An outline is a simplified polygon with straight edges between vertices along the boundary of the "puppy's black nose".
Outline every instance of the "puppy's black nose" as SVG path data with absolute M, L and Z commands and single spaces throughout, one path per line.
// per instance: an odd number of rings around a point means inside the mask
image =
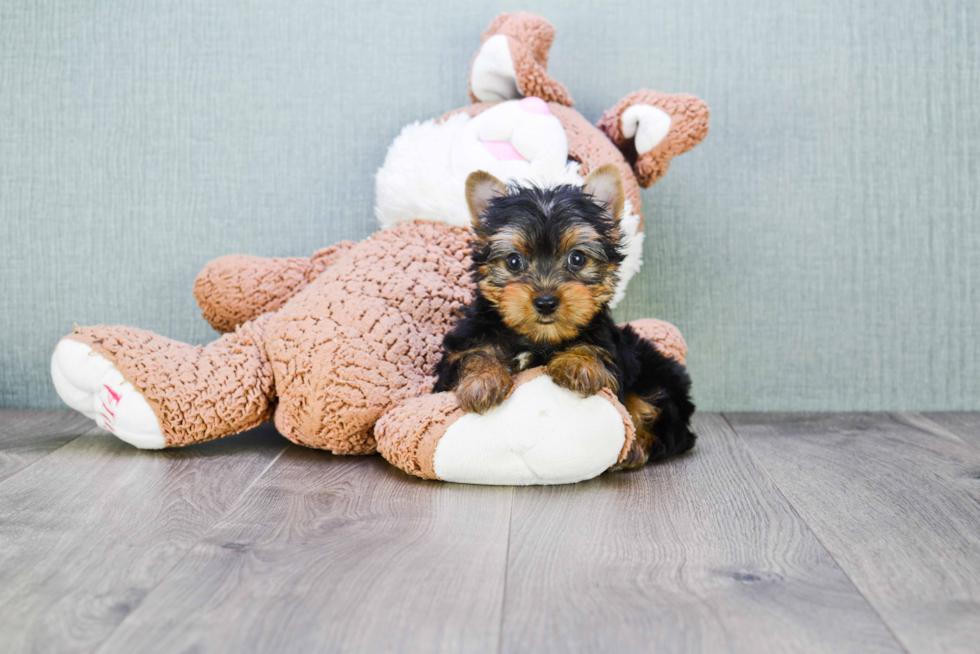
M 538 312 L 543 315 L 550 315 L 557 309 L 559 301 L 556 295 L 548 293 L 537 296 L 533 301 L 533 305 Z

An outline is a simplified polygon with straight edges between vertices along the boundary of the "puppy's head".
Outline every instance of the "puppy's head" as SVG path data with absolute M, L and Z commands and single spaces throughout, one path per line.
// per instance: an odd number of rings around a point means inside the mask
M 475 234 L 473 246 L 474 273 L 480 293 L 497 308 L 505 324 L 533 342 L 544 344 L 572 340 L 613 297 L 619 265 L 624 259 L 620 246 L 621 233 L 618 224 L 624 202 L 622 182 L 616 165 L 608 164 L 597 169 L 588 177 L 583 187 L 561 186 L 546 189 L 508 187 L 482 170 L 472 173 L 467 180 L 466 195 Z

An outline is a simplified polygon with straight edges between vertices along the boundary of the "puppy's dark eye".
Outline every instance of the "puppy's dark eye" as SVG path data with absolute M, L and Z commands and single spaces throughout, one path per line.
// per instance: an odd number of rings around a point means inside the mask
M 505 260 L 505 264 L 509 271 L 514 272 L 518 272 L 523 268 L 524 262 L 522 256 L 516 253 L 510 253 Z
M 568 264 L 570 268 L 576 270 L 582 268 L 586 264 L 587 258 L 585 254 L 577 249 L 568 254 Z

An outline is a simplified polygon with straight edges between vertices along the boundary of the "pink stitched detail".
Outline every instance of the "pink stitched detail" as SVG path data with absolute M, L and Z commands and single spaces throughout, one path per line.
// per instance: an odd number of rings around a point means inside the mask
M 105 413 L 99 414 L 103 419 L 105 429 L 115 433 L 115 430 L 113 422 Z
M 104 384 L 104 386 L 111 396 L 114 403 L 118 405 L 118 404 L 121 399 L 121 394 L 118 394 L 112 390 L 109 386 Z

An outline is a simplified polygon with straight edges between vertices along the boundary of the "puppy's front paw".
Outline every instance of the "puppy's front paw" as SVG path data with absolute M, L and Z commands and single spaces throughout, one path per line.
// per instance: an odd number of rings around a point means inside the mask
M 466 412 L 482 414 L 500 404 L 507 398 L 513 388 L 513 380 L 511 374 L 501 366 L 486 368 L 481 372 L 465 376 L 461 378 L 455 390 L 456 397 L 460 407 Z
M 618 391 L 618 382 L 615 376 L 610 372 L 601 359 L 601 353 L 597 352 L 597 348 L 589 346 L 579 346 L 556 355 L 548 364 L 547 371 L 552 380 L 558 385 L 586 397 L 597 394 L 604 388 L 608 388 L 614 392 Z

